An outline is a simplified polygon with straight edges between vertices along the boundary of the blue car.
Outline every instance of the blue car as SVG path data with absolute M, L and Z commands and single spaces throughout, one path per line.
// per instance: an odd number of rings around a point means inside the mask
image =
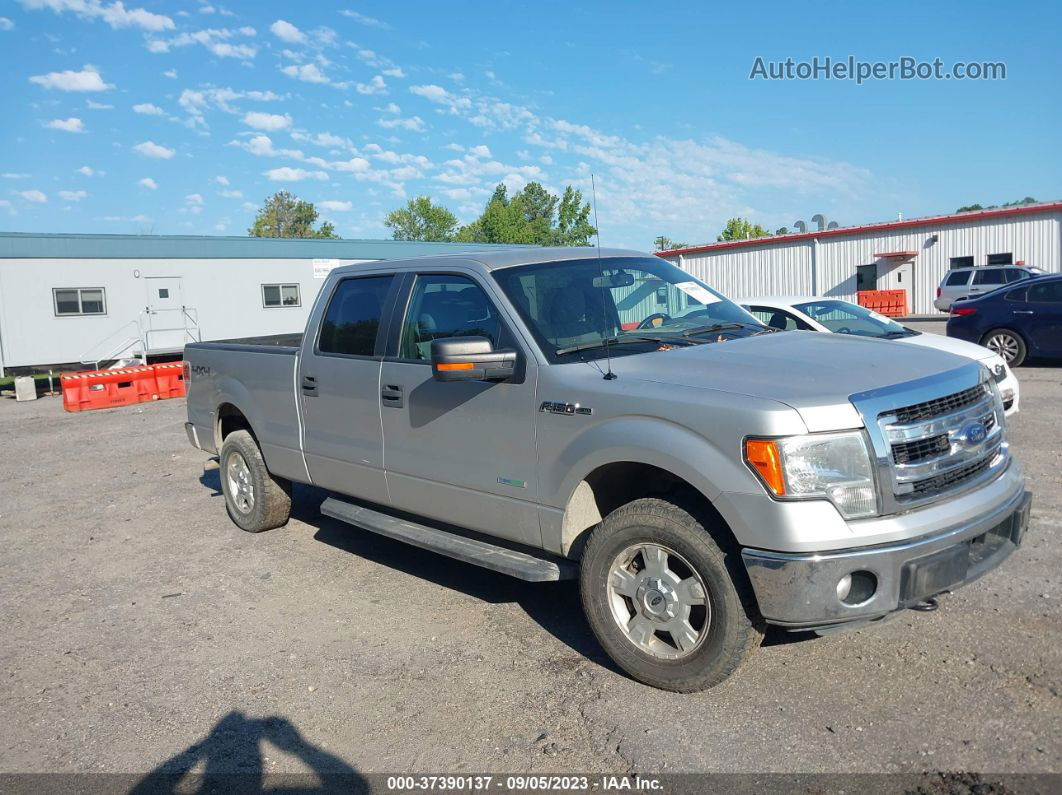
M 1020 366 L 1027 357 L 1047 357 L 1062 358 L 1062 276 L 1049 275 L 1022 281 L 1021 286 L 1005 287 L 975 298 L 955 302 L 952 306 L 947 324 L 947 335 L 983 345 L 997 353 L 1012 367 Z

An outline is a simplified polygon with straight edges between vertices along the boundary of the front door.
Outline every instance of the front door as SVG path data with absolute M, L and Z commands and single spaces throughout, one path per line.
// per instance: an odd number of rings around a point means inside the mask
M 319 327 L 317 337 L 304 339 L 297 380 L 303 420 L 303 448 L 310 477 L 315 485 L 380 504 L 388 504 L 383 468 L 383 440 L 380 424 L 380 364 L 385 334 L 381 331 L 396 280 L 393 275 L 369 275 L 346 278 L 337 283 L 316 327 L 316 315 L 311 320 L 310 328 Z M 291 386 L 276 384 L 278 392 Z
M 380 391 L 388 489 L 395 508 L 535 546 L 542 544 L 537 509 L 536 454 L 534 430 L 537 369 L 513 334 L 509 320 L 499 312 L 497 300 L 470 274 L 417 274 L 410 291 L 396 349 L 383 361 Z M 508 382 L 440 382 L 433 380 L 430 362 L 432 340 L 456 336 L 480 336 L 490 339 L 495 349 L 516 347 L 521 353 L 516 375 Z
M 187 333 L 189 323 L 186 317 L 182 293 L 181 277 L 145 277 L 146 298 L 144 332 L 145 342 L 148 352 L 176 351 L 182 349 L 186 343 L 195 340 L 189 339 Z

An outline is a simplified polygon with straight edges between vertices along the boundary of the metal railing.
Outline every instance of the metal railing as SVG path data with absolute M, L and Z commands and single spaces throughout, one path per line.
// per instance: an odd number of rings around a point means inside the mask
M 140 312 L 136 318 L 127 322 L 95 344 L 82 354 L 79 362 L 84 365 L 92 365 L 98 371 L 101 363 L 117 361 L 128 358 L 138 358 L 142 363 L 146 363 L 147 356 L 155 350 L 152 346 L 152 334 L 157 341 L 162 334 L 180 332 L 180 347 L 189 342 L 201 342 L 201 333 L 195 308 L 182 306 L 170 309 L 154 309 L 146 308 Z M 164 313 L 177 313 L 176 325 L 154 328 L 150 318 Z

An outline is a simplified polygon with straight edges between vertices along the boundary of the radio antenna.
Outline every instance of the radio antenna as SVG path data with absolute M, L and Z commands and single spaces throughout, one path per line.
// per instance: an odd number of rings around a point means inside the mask
M 597 239 L 597 255 L 599 267 L 599 277 L 601 281 L 603 322 L 603 331 L 608 334 L 608 318 L 605 299 L 606 295 L 603 269 L 601 265 L 602 257 L 601 243 L 596 200 L 596 184 L 594 174 L 591 173 L 593 208 L 595 223 L 595 231 Z M 612 369 L 609 337 L 605 337 L 604 342 L 606 353 L 607 373 L 603 376 L 604 380 L 614 380 L 618 378 Z

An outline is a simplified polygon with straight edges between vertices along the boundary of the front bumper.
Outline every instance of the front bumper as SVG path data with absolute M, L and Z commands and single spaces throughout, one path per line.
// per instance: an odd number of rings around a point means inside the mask
M 998 566 L 1020 545 L 1029 520 L 1031 493 L 1021 490 L 989 514 L 938 534 L 905 542 L 829 552 L 791 554 L 744 548 L 741 553 L 763 616 L 766 622 L 791 628 L 814 629 L 877 619 L 968 583 Z M 854 572 L 868 572 L 876 586 L 870 597 L 852 605 L 838 596 L 838 581 Z M 867 575 L 859 575 L 864 583 Z

